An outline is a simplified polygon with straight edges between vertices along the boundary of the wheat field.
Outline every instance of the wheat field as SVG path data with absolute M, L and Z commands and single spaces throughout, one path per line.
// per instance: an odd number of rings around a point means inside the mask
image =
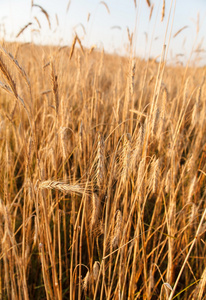
M 84 47 L 76 35 L 72 47 L 40 46 L 29 43 L 1 43 L 0 52 L 0 217 L 0 299 L 7 299 L 157 299 L 206 299 L 205 233 L 206 197 L 205 185 L 206 167 L 206 98 L 205 67 L 169 66 L 163 60 L 158 63 L 154 60 L 145 61 L 131 56 L 123 57 Z

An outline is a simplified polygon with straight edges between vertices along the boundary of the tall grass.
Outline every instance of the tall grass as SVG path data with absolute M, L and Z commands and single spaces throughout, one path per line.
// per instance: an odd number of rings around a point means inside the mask
M 204 68 L 174 67 L 130 57 L 126 58 L 84 49 L 78 36 L 75 36 L 73 48 L 43 47 L 31 44 L 3 43 L 0 55 L 1 82 L 0 99 L 0 214 L 1 221 L 0 232 L 1 259 L 0 264 L 0 299 L 174 299 L 203 299 L 205 292 L 205 221 L 206 129 L 206 92 Z M 77 41 L 81 45 L 80 49 L 74 46 Z

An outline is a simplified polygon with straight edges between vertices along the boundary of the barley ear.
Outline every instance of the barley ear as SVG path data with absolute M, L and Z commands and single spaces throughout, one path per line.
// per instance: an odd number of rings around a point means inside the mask
M 114 230 L 111 242 L 112 247 L 115 248 L 119 246 L 121 240 L 122 226 L 123 225 L 122 214 L 120 210 L 119 209 L 116 213 L 116 218 Z

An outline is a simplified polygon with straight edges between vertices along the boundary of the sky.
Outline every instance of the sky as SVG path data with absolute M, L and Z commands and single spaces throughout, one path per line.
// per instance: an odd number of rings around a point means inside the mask
M 60 46 L 71 45 L 76 32 L 82 42 L 83 46 L 90 47 L 94 45 L 99 49 L 103 49 L 107 52 L 123 55 L 129 54 L 129 46 L 128 31 L 133 34 L 133 50 L 135 54 L 145 59 L 152 58 L 159 59 L 164 45 L 166 45 L 166 57 L 168 62 L 180 64 L 187 63 L 189 59 L 201 65 L 205 65 L 206 53 L 206 41 L 204 40 L 206 24 L 206 0 L 165 0 L 165 18 L 161 21 L 162 8 L 163 0 L 113 0 L 107 1 L 89 0 L 0 0 L 0 39 L 10 40 L 14 40 L 22 42 L 33 42 L 43 44 L 55 44 Z M 32 3 L 36 5 L 40 5 L 48 14 L 51 25 L 51 29 L 45 15 L 39 6 L 32 6 Z M 33 23 L 26 28 L 20 36 L 16 37 L 22 28 L 30 22 Z M 152 5 L 153 9 L 151 19 L 150 16 Z M 152 3 L 149 8 L 147 2 Z M 174 34 L 181 30 L 179 34 Z

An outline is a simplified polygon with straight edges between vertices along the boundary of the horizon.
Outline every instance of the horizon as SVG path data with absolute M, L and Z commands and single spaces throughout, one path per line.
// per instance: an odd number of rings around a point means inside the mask
M 150 58 L 158 59 L 161 55 L 165 41 L 166 47 L 167 62 L 177 64 L 186 64 L 191 57 L 191 64 L 194 60 L 197 65 L 203 66 L 206 57 L 205 52 L 206 45 L 204 39 L 204 28 L 206 12 L 206 3 L 202 0 L 197 0 L 195 5 L 193 0 L 177 2 L 175 1 L 165 1 L 165 16 L 161 23 L 162 5 L 163 1 L 161 0 L 157 3 L 151 2 L 150 8 L 145 0 L 136 1 L 136 9 L 134 0 L 126 3 L 123 1 L 108 3 L 103 1 L 94 1 L 88 0 L 86 4 L 84 0 L 72 1 L 68 1 L 62 0 L 57 3 L 46 0 L 40 4 L 36 2 L 21 0 L 16 4 L 14 0 L 10 0 L 6 3 L 0 4 L 0 37 L 6 41 L 31 42 L 42 45 L 71 46 L 75 33 L 79 36 L 84 47 L 89 48 L 94 45 L 100 50 L 104 49 L 107 53 L 127 56 L 129 52 L 128 28 L 130 33 L 134 32 L 133 51 L 134 55 L 146 60 Z M 42 12 L 41 7 L 47 12 L 51 26 L 49 24 L 45 14 Z M 32 23 L 16 38 L 19 32 L 31 22 Z M 154 5 L 151 19 L 149 21 L 152 5 Z M 187 15 L 182 13 L 187 6 Z M 168 25 L 168 32 L 166 28 L 168 20 L 170 21 Z M 174 21 L 172 25 L 172 19 L 174 12 Z M 171 14 L 169 17 L 170 9 L 171 4 Z M 178 31 L 180 32 L 175 36 Z

